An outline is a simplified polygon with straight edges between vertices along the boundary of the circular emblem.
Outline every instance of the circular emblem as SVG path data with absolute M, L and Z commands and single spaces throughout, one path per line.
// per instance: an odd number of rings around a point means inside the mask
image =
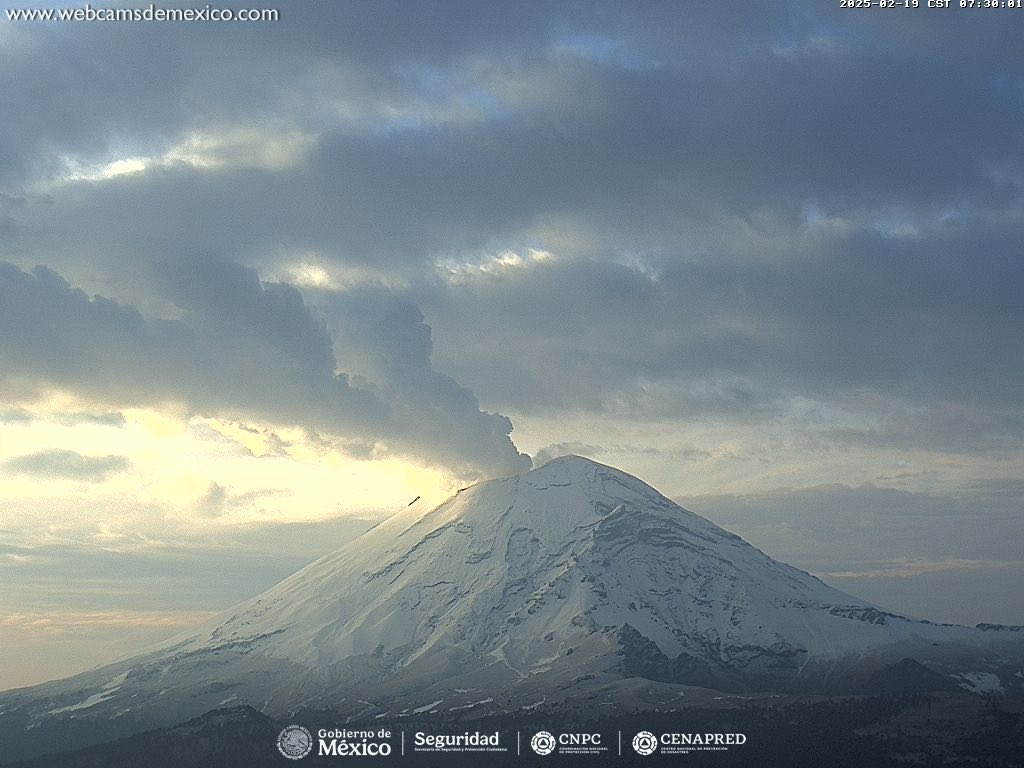
M 546 731 L 542 731 L 535 734 L 531 740 L 531 746 L 534 752 L 540 755 L 547 755 L 553 752 L 556 747 L 556 741 L 554 736 L 550 733 Z
M 647 756 L 652 754 L 656 751 L 658 744 L 655 735 L 647 731 L 641 731 L 635 735 L 632 744 L 635 751 L 640 755 Z
M 292 760 L 300 760 L 309 754 L 313 746 L 313 737 L 307 729 L 298 725 L 289 725 L 280 732 L 277 741 L 277 746 L 280 753 L 285 757 Z

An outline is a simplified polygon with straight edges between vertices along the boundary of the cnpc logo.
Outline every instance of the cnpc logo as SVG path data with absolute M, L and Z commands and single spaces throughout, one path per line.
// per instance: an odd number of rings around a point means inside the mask
M 560 733 L 557 737 L 548 731 L 540 731 L 532 737 L 530 744 L 533 751 L 539 755 L 548 755 L 560 748 L 565 751 L 576 752 L 583 750 L 592 750 L 601 747 L 601 733 Z

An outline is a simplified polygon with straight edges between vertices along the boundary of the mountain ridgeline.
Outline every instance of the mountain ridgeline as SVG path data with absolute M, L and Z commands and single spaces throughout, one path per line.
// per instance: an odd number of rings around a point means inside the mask
M 186 721 L 218 708 L 245 704 L 270 717 L 285 719 L 300 709 L 330 710 L 343 721 L 384 721 L 433 714 L 471 719 L 530 712 L 537 707 L 630 712 L 659 709 L 701 689 L 729 693 L 840 694 L 915 694 L 955 690 L 1019 696 L 1024 678 L 1024 633 L 1012 627 L 965 627 L 910 620 L 833 589 L 805 572 L 775 561 L 737 536 L 684 509 L 633 476 L 586 459 L 570 455 L 526 473 L 469 487 L 427 513 L 414 504 L 270 589 L 188 633 L 140 656 L 61 681 L 0 694 L 0 738 L 11 760 L 96 743 Z

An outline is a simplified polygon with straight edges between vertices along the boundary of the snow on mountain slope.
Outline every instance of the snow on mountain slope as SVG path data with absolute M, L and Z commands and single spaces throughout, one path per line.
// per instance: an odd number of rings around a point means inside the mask
M 404 665 L 437 649 L 457 647 L 473 654 L 500 654 L 518 674 L 528 674 L 549 633 L 563 640 L 590 634 L 603 627 L 632 626 L 667 655 L 702 654 L 716 648 L 726 662 L 741 660 L 752 648 L 797 651 L 809 658 L 828 659 L 903 640 L 944 641 L 975 636 L 977 631 L 908 621 L 829 587 L 808 574 L 775 561 L 732 534 L 683 509 L 630 475 L 579 457 L 564 457 L 526 474 L 489 482 L 463 491 L 425 516 L 412 508 L 389 519 L 339 551 L 311 565 L 197 633 L 181 650 L 196 650 L 222 643 L 259 642 L 264 654 L 322 669 L 354 655 L 384 653 Z
M 77 727 L 104 719 L 130 729 L 177 722 L 217 706 L 243 701 L 280 716 L 304 706 L 328 708 L 364 717 L 422 711 L 506 710 L 600 692 L 613 699 L 631 677 L 729 690 L 843 690 L 907 656 L 959 681 L 1002 673 L 1007 664 L 1020 671 L 1022 633 L 939 625 L 902 618 L 831 588 L 809 574 L 777 562 L 734 535 L 685 510 L 630 475 L 579 457 L 561 457 L 533 471 L 467 488 L 427 514 L 413 505 L 260 595 L 146 655 L 71 679 L 0 696 L 0 737 L 8 736 L 4 721 L 43 733 L 57 721 Z

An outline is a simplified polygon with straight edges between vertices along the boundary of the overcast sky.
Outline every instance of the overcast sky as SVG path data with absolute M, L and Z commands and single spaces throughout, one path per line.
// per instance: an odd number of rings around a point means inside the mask
M 631 472 L 773 555 L 886 607 L 941 621 L 1024 623 L 1024 291 L 1024 68 L 1019 46 L 1024 11 L 838 8 L 838 2 L 355 2 L 282 4 L 279 21 L 256 23 L 0 23 L 0 575 L 0 688 L 64 675 L 128 652 L 262 589 L 420 495 L 429 503 L 472 481 L 515 472 L 562 453 L 580 453 Z

